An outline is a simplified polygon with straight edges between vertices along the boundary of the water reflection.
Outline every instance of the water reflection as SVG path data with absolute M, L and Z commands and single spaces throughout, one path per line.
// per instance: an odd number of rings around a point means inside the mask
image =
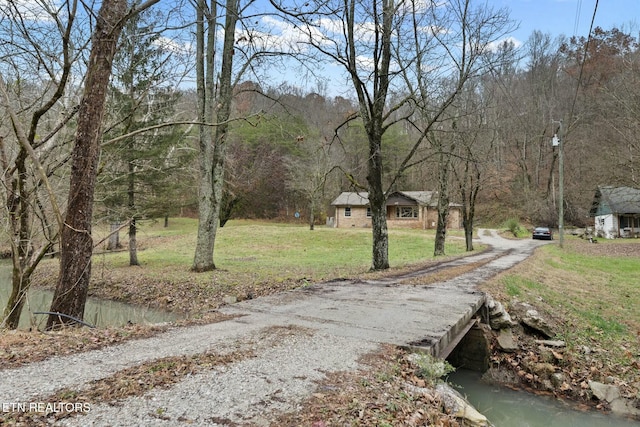
M 449 375 L 449 381 L 473 406 L 490 420 L 495 427 L 603 427 L 607 426 L 626 427 L 639 427 L 639 422 L 600 413 L 595 411 L 582 412 L 573 408 L 567 404 L 551 397 L 539 396 L 521 391 L 516 391 L 503 387 L 490 385 L 482 381 L 479 373 L 462 369 Z
M 130 322 L 136 324 L 152 324 L 177 320 L 178 316 L 172 313 L 110 301 L 93 298 L 89 298 L 85 308 L 84 321 L 97 327 L 122 326 Z M 47 315 L 33 313 L 38 312 L 49 311 L 54 292 L 37 289 L 31 289 L 20 320 L 19 329 L 27 329 L 33 327 L 43 329 L 46 324 Z M 3 261 L 0 265 L 0 316 L 3 311 L 11 291 L 11 265 Z

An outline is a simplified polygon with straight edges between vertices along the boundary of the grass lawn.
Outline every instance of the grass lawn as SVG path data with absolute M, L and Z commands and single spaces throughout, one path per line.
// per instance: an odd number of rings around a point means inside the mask
M 129 255 L 126 249 L 119 251 L 105 251 L 106 242 L 94 250 L 90 295 L 145 306 L 193 314 L 216 309 L 225 296 L 233 296 L 240 300 L 303 286 L 309 283 L 339 278 L 353 278 L 376 274 L 369 272 L 372 259 L 372 229 L 339 229 L 320 226 L 311 231 L 306 224 L 287 224 L 233 219 L 217 232 L 214 257 L 216 270 L 203 273 L 191 272 L 197 232 L 197 219 L 171 218 L 167 228 L 160 222 L 142 222 L 137 235 L 139 266 L 129 266 Z M 389 248 L 390 272 L 434 261 L 434 231 L 408 229 L 389 229 Z M 446 247 L 447 257 L 465 255 L 463 232 L 452 231 L 447 238 Z M 34 281 L 51 287 L 58 265 L 58 260 L 45 260 L 39 280 Z M 108 227 L 94 227 L 94 241 L 100 241 L 108 235 Z M 128 244 L 126 230 L 120 236 L 125 249 Z
M 197 220 L 183 218 L 169 220 L 169 227 L 165 228 L 159 223 L 146 223 L 141 226 L 138 235 L 139 249 L 138 258 L 141 265 L 140 274 L 158 275 L 166 279 L 182 282 L 186 276 L 197 282 L 208 282 L 212 277 L 259 281 L 276 281 L 305 278 L 311 281 L 364 274 L 371 267 L 372 237 L 370 229 L 342 229 L 317 227 L 312 231 L 305 225 L 295 225 L 239 220 L 231 221 L 218 231 L 215 247 L 214 261 L 218 270 L 210 273 L 193 274 L 189 271 L 193 260 L 197 228 Z M 389 257 L 392 268 L 433 260 L 434 232 L 421 230 L 389 230 Z M 93 268 L 128 269 L 128 252 L 107 253 L 98 248 Z M 447 243 L 447 255 L 459 255 L 464 253 L 464 240 L 452 238 Z
M 640 387 L 640 241 L 635 239 L 599 240 L 599 244 L 591 244 L 578 238 L 568 237 L 562 249 L 556 244 L 543 246 L 529 259 L 482 286 L 483 290 L 487 291 L 508 305 L 518 301 L 530 303 L 556 321 L 560 339 L 564 340 L 574 357 L 583 359 L 582 365 L 591 368 L 600 381 L 604 381 L 608 375 L 619 378 L 625 383 L 634 384 L 635 390 Z

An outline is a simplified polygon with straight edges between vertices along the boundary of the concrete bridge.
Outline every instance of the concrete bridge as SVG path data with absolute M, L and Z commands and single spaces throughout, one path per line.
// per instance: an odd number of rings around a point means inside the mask
M 527 258 L 535 248 L 545 243 L 535 240 L 512 240 L 499 237 L 495 230 L 480 230 L 478 240 L 490 246 L 488 250 L 464 258 L 443 262 L 425 269 L 400 276 L 373 281 L 337 281 L 310 286 L 304 289 L 253 300 L 245 301 L 225 307 L 220 311 L 230 314 L 240 315 L 238 322 L 262 322 L 303 326 L 334 335 L 419 349 L 440 358 L 446 358 L 475 322 L 485 302 L 485 295 L 477 290 L 477 285 Z M 425 285 L 406 285 L 408 280 L 458 266 L 471 266 L 470 271 L 447 281 Z

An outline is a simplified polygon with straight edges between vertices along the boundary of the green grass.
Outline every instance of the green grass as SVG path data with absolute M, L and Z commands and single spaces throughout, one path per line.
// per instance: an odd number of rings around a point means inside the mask
M 233 282 L 250 276 L 253 280 L 285 280 L 293 278 L 304 278 L 315 280 L 348 276 L 365 272 L 370 268 L 372 259 L 372 235 L 370 229 L 342 229 L 317 227 L 312 231 L 305 225 L 297 225 L 237 220 L 228 222 L 224 227 L 218 230 L 215 246 L 214 259 L 217 269 L 213 274 L 222 280 L 227 276 Z M 138 234 L 139 249 L 138 258 L 145 273 L 171 280 L 176 276 L 188 274 L 193 260 L 197 230 L 197 220 L 177 218 L 169 220 L 169 227 L 165 228 L 162 223 L 141 223 Z M 391 267 L 401 267 L 434 259 L 434 233 L 430 231 L 405 229 L 401 230 L 389 230 L 389 256 Z M 96 267 L 128 268 L 128 252 L 106 253 L 98 249 L 95 261 Z M 446 246 L 447 255 L 459 255 L 464 253 L 464 239 L 449 239 Z M 190 276 L 197 280 L 202 280 L 203 275 Z M 120 238 L 126 237 L 124 232 Z
M 579 248 L 588 249 L 589 244 L 579 239 L 569 238 L 564 248 L 554 245 L 547 245 L 539 249 L 533 257 L 486 285 L 485 289 L 491 293 L 502 294 L 519 301 L 527 302 L 545 311 L 550 316 L 562 320 L 559 326 L 561 336 L 571 348 L 596 347 L 600 350 L 595 354 L 603 359 L 602 363 L 615 363 L 628 367 L 635 359 L 629 355 L 640 356 L 640 264 L 638 256 L 616 255 L 615 246 L 596 248 L 604 254 L 593 254 Z M 640 255 L 640 242 L 632 239 L 604 244 L 636 244 Z M 632 379 L 640 380 L 636 372 Z
M 514 297 L 522 295 L 527 289 L 534 290 L 539 289 L 543 286 L 539 283 L 534 281 L 518 275 L 508 275 L 503 278 L 505 289 L 508 295 Z

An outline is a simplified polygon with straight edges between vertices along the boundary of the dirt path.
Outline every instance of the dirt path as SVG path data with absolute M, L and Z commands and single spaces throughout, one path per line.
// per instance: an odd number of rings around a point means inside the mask
M 84 415 L 60 420 L 57 425 L 133 426 L 218 425 L 267 425 L 274 414 L 296 410 L 298 402 L 315 391 L 316 382 L 329 373 L 357 369 L 359 357 L 377 350 L 384 343 L 404 345 L 414 340 L 431 340 L 447 331 L 453 318 L 470 313 L 482 296 L 475 288 L 479 283 L 525 259 L 542 241 L 502 239 L 494 232 L 479 231 L 481 242 L 492 245 L 493 250 L 442 264 L 438 268 L 477 263 L 478 267 L 451 280 L 425 286 L 399 286 L 398 281 L 415 278 L 418 274 L 364 283 L 343 282 L 322 284 L 282 294 L 251 300 L 225 307 L 222 311 L 236 317 L 219 323 L 173 329 L 156 337 L 138 340 L 76 355 L 55 358 L 2 372 L 3 380 L 0 384 L 0 403 L 14 407 L 19 404 L 74 402 L 74 393 L 97 386 L 95 381 L 104 381 L 127 369 L 168 357 L 204 355 L 234 355 L 224 363 L 212 363 L 204 369 L 195 370 L 177 380 L 170 389 L 154 389 L 142 395 L 119 399 L 118 403 L 91 403 Z M 66 397 L 52 395 L 61 389 L 73 390 Z M 419 274 L 430 274 L 431 268 Z

